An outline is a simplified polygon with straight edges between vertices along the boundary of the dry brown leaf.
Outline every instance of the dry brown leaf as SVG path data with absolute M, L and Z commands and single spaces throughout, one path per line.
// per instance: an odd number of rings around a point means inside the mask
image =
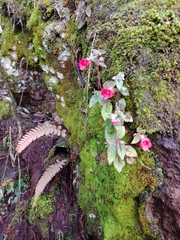
M 66 130 L 61 130 L 61 126 L 57 127 L 53 125 L 46 126 L 44 125 L 45 126 L 40 126 L 32 129 L 21 138 L 17 145 L 16 150 L 17 153 L 21 153 L 31 142 L 43 136 L 44 135 L 55 134 L 59 136 L 62 135 L 64 138 L 66 135 Z
M 38 183 L 35 190 L 35 195 L 34 200 L 32 206 L 32 208 L 34 208 L 38 199 L 38 198 L 43 191 L 46 186 L 52 179 L 63 167 L 68 161 L 69 160 L 62 160 L 62 161 L 55 164 L 49 166 L 43 174 L 38 182 Z

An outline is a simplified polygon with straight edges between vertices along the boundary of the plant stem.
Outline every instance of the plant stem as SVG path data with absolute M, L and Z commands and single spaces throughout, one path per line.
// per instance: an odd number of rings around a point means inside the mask
M 98 80 L 98 89 L 102 90 L 102 87 L 100 77 L 99 65 L 96 65 L 97 76 Z
M 141 162 L 143 161 L 140 161 L 137 157 L 137 159 L 141 164 L 142 166 L 150 170 L 152 169 L 146 166 L 146 165 Z

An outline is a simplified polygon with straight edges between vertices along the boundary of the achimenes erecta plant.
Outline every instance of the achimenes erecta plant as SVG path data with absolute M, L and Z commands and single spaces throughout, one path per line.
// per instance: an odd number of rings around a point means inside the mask
M 107 146 L 107 157 L 109 165 L 113 164 L 115 168 L 120 173 L 125 165 L 125 159 L 128 164 L 133 164 L 138 155 L 135 149 L 131 144 L 136 144 L 140 142 L 139 146 L 145 151 L 148 151 L 152 146 L 149 138 L 145 135 L 145 131 L 140 128 L 137 128 L 137 133 L 134 134 L 132 142 L 129 144 L 125 142 L 124 138 L 127 131 L 124 125 L 127 122 L 133 122 L 133 119 L 130 113 L 125 112 L 126 104 L 125 97 L 129 97 L 129 92 L 126 86 L 124 86 L 124 80 L 125 80 L 123 72 L 119 72 L 116 76 L 113 76 L 111 81 L 106 81 L 101 88 L 98 78 L 98 86 L 102 90 L 98 91 L 95 91 L 90 100 L 89 105 L 90 108 L 96 104 L 100 104 L 101 108 L 101 115 L 104 120 L 105 133 L 105 137 Z M 90 65 L 91 61 L 95 63 L 96 65 L 106 67 L 106 66 L 101 60 L 101 56 L 99 60 L 97 56 L 105 52 L 101 50 L 93 50 L 91 54 L 90 58 L 84 59 L 85 61 L 81 60 L 78 65 L 81 70 L 86 68 L 86 66 Z M 116 97 L 115 105 L 111 103 L 111 99 Z M 83 66 L 80 65 L 83 64 Z M 113 101 L 114 104 L 114 98 Z

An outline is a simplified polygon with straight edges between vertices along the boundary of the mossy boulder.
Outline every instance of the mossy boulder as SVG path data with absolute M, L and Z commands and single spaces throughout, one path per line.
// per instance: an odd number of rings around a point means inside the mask
M 26 8 L 30 13 L 26 19 L 28 40 L 25 39 L 24 31 L 11 31 L 11 23 L 7 18 L 7 14 L 3 15 L 2 56 L 11 58 L 11 54 L 14 44 L 18 62 L 24 57 L 28 60 L 28 65 L 33 69 L 44 71 L 44 76 L 47 87 L 56 94 L 56 106 L 57 110 L 70 133 L 70 145 L 77 145 L 80 150 L 80 179 L 79 202 L 86 215 L 88 234 L 98 239 L 113 240 L 143 239 L 147 237 L 149 239 L 160 238 L 159 230 L 153 231 L 152 221 L 147 216 L 149 212 L 145 206 L 156 188 L 158 183 L 156 170 L 150 172 L 143 164 L 152 169 L 162 152 L 156 146 L 158 136 L 179 136 L 180 91 L 179 89 L 180 73 L 179 69 L 180 29 L 179 5 L 178 0 L 126 0 L 106 1 L 101 2 L 94 0 L 88 2 L 86 7 L 78 4 L 75 14 L 70 17 L 70 12 L 76 9 L 70 0 L 69 5 L 70 7 L 68 11 L 63 0 L 58 6 L 55 2 L 53 11 L 49 1 L 41 1 L 40 5 L 31 6 L 27 5 Z M 106 69 L 100 69 L 100 75 L 102 82 L 109 80 L 119 72 L 124 72 L 126 77 L 126 85 L 130 93 L 130 97 L 126 99 L 127 109 L 134 117 L 134 123 L 127 126 L 131 133 L 135 132 L 136 127 L 140 126 L 146 130 L 153 142 L 154 149 L 149 152 L 143 152 L 137 147 L 140 161 L 133 165 L 126 165 L 120 175 L 113 167 L 108 165 L 107 161 L 103 121 L 100 112 L 100 107 L 96 105 L 89 109 L 88 104 L 94 88 L 97 89 L 97 75 L 95 69 L 91 68 L 91 78 L 87 81 L 88 71 L 84 71 L 82 74 L 87 83 L 83 89 L 78 81 L 78 75 L 74 66 L 76 48 L 82 47 L 82 57 L 88 57 L 93 44 L 93 48 L 106 50 L 105 59 Z M 80 28 L 77 21 L 79 13 L 84 20 L 84 25 Z M 165 142 L 163 146 L 167 147 L 167 141 L 162 139 L 160 143 Z M 144 191 L 149 196 L 144 199 L 142 198 Z M 91 9 L 91 13 L 87 13 L 87 8 Z M 179 138 L 175 145 L 179 144 Z M 132 140 L 130 135 L 128 141 Z M 60 17 L 60 21 L 55 20 Z

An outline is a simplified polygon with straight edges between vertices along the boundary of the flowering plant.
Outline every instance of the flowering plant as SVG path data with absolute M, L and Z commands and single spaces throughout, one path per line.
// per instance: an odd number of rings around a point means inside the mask
M 113 164 L 115 168 L 120 173 L 125 165 L 125 159 L 128 164 L 133 164 L 138 155 L 135 149 L 132 144 L 136 144 L 140 142 L 139 146 L 145 151 L 148 151 L 152 146 L 152 144 L 145 134 L 144 130 L 140 128 L 137 128 L 137 133 L 133 134 L 133 138 L 131 145 L 125 142 L 124 137 L 127 131 L 124 125 L 125 122 L 133 122 L 133 119 L 130 113 L 125 112 L 126 102 L 124 96 L 125 97 L 129 96 L 129 92 L 126 86 L 124 86 L 124 80 L 125 80 L 123 72 L 119 72 L 117 75 L 112 77 L 112 80 L 104 82 L 103 86 L 101 86 L 100 79 L 98 76 L 98 86 L 100 89 L 99 91 L 95 91 L 90 100 L 89 105 L 90 108 L 99 103 L 101 107 L 101 115 L 104 120 L 105 132 L 105 136 L 107 148 L 107 158 L 109 165 Z M 106 67 L 103 60 L 100 56 L 105 53 L 103 50 L 99 50 L 93 49 L 91 55 L 89 59 L 93 62 L 98 66 Z M 111 98 L 115 97 L 117 95 L 117 100 L 115 104 L 111 104 Z M 124 97 L 120 99 L 120 94 Z
M 78 66 L 80 70 L 84 70 L 87 66 L 89 66 L 91 62 L 90 59 L 84 59 L 80 60 L 80 62 L 78 64 Z

